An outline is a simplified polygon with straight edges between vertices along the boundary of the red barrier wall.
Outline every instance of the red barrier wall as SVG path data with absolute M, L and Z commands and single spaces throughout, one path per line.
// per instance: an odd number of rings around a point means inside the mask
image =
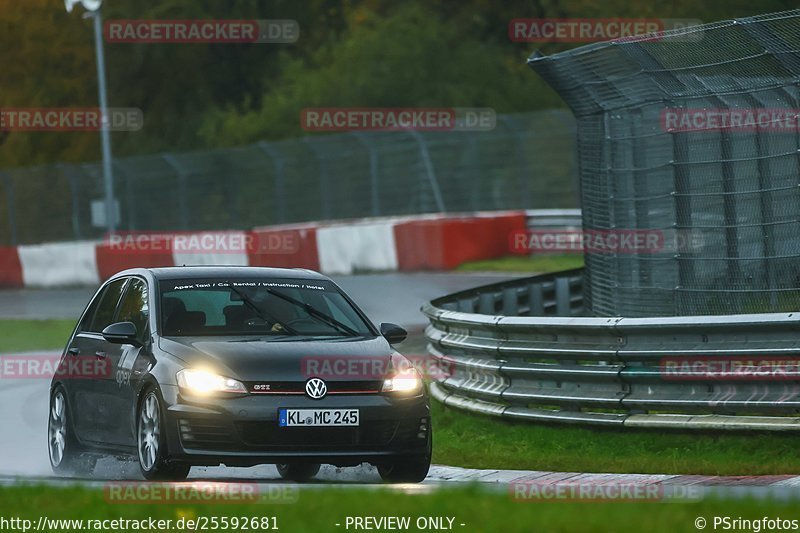
M 132 268 L 151 268 L 175 266 L 171 250 L 132 250 L 126 251 L 114 248 L 107 243 L 96 244 L 95 251 L 98 272 L 101 282 L 120 271 Z
M 22 270 L 17 249 L 16 247 L 0 247 L 0 287 L 9 288 L 19 288 L 23 287 L 23 281 Z
M 501 257 L 512 253 L 509 244 L 509 235 L 515 231 L 524 230 L 526 226 L 526 216 L 524 212 L 514 212 L 495 215 L 460 217 L 445 217 L 397 223 L 394 229 L 397 248 L 399 271 L 428 270 L 448 270 L 468 261 Z
M 253 266 L 290 268 L 306 268 L 319 271 L 319 260 L 317 248 L 317 242 L 316 227 L 304 226 L 305 227 L 257 228 L 250 232 L 252 239 L 252 247 L 248 254 L 249 264 Z

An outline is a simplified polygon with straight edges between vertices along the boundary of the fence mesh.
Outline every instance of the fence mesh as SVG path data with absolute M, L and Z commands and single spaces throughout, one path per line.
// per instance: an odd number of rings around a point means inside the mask
M 534 54 L 528 63 L 562 95 L 577 117 L 580 188 L 585 229 L 602 231 L 629 228 L 661 230 L 678 238 L 678 245 L 650 253 L 586 251 L 585 295 L 587 306 L 595 315 L 608 316 L 694 315 L 798 310 L 800 304 L 800 131 L 796 122 L 800 103 L 800 9 L 613 42 L 596 44 L 547 57 Z
M 484 132 L 367 132 L 330 134 L 193 153 L 169 153 L 114 159 L 114 193 L 119 212 L 118 230 L 135 231 L 238 229 L 283 223 L 406 214 L 548 207 L 573 207 L 577 205 L 577 163 L 575 157 L 575 121 L 566 109 L 498 116 L 495 129 Z M 92 206 L 102 214 L 103 184 L 101 164 L 62 165 L 0 170 L 0 243 L 21 244 L 63 240 L 100 238 L 105 230 L 92 215 Z

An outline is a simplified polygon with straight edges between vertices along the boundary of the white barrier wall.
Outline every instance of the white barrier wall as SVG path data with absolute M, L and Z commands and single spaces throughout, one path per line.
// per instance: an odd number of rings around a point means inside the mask
M 249 266 L 247 243 L 248 233 L 241 231 L 229 231 L 215 232 L 211 231 L 186 234 L 177 234 L 173 237 L 172 254 L 175 266 L 206 266 L 217 265 L 240 266 Z
M 96 243 L 91 241 L 77 241 L 79 242 L 51 243 L 36 245 L 22 245 L 18 247 L 19 258 L 22 270 L 23 283 L 25 287 L 39 287 L 44 288 L 62 286 L 97 285 L 100 281 L 97 267 L 95 251 Z
M 486 236 L 493 231 L 503 233 L 497 237 L 505 242 L 509 229 L 498 229 L 491 224 L 472 237 L 473 226 L 450 229 L 457 236 L 442 243 L 440 235 L 445 225 L 470 219 L 485 220 L 489 225 L 495 217 L 525 217 L 524 212 L 509 212 L 458 214 L 437 214 L 369 219 L 358 221 L 314 223 L 258 228 L 253 231 L 232 230 L 199 232 L 180 232 L 155 236 L 143 233 L 138 247 L 116 249 L 108 243 L 88 241 L 0 247 L 0 262 L 3 269 L 0 283 L 2 287 L 26 287 L 91 286 L 119 271 L 131 268 L 147 268 L 188 265 L 275 266 L 307 268 L 327 274 L 347 275 L 357 272 L 371 272 L 412 271 L 422 269 L 444 270 L 462 261 L 500 256 L 504 251 Z M 439 248 L 453 252 L 456 256 L 446 261 L 420 261 L 421 254 L 430 254 L 432 245 L 436 254 L 441 255 Z M 526 218 L 541 216 L 539 211 L 529 211 Z M 424 227 L 412 226 L 422 221 Z M 459 254 L 463 247 L 468 253 Z
M 330 274 L 350 274 L 356 271 L 395 271 L 398 267 L 398 263 L 394 232 L 394 220 L 377 223 L 360 223 L 322 227 L 317 230 L 317 245 L 320 267 L 320 271 Z

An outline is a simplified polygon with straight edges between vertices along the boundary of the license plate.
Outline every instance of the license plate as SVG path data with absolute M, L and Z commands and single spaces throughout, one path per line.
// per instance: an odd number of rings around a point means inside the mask
M 279 409 L 279 427 L 293 427 L 348 426 L 359 426 L 359 409 Z

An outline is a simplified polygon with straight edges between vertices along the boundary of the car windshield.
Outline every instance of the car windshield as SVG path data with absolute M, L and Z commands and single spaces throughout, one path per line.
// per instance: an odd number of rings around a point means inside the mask
M 161 310 L 160 323 L 163 336 L 247 336 L 272 339 L 285 336 L 374 336 L 367 323 L 333 283 L 323 280 L 241 279 L 218 279 L 165 280 L 160 282 Z

